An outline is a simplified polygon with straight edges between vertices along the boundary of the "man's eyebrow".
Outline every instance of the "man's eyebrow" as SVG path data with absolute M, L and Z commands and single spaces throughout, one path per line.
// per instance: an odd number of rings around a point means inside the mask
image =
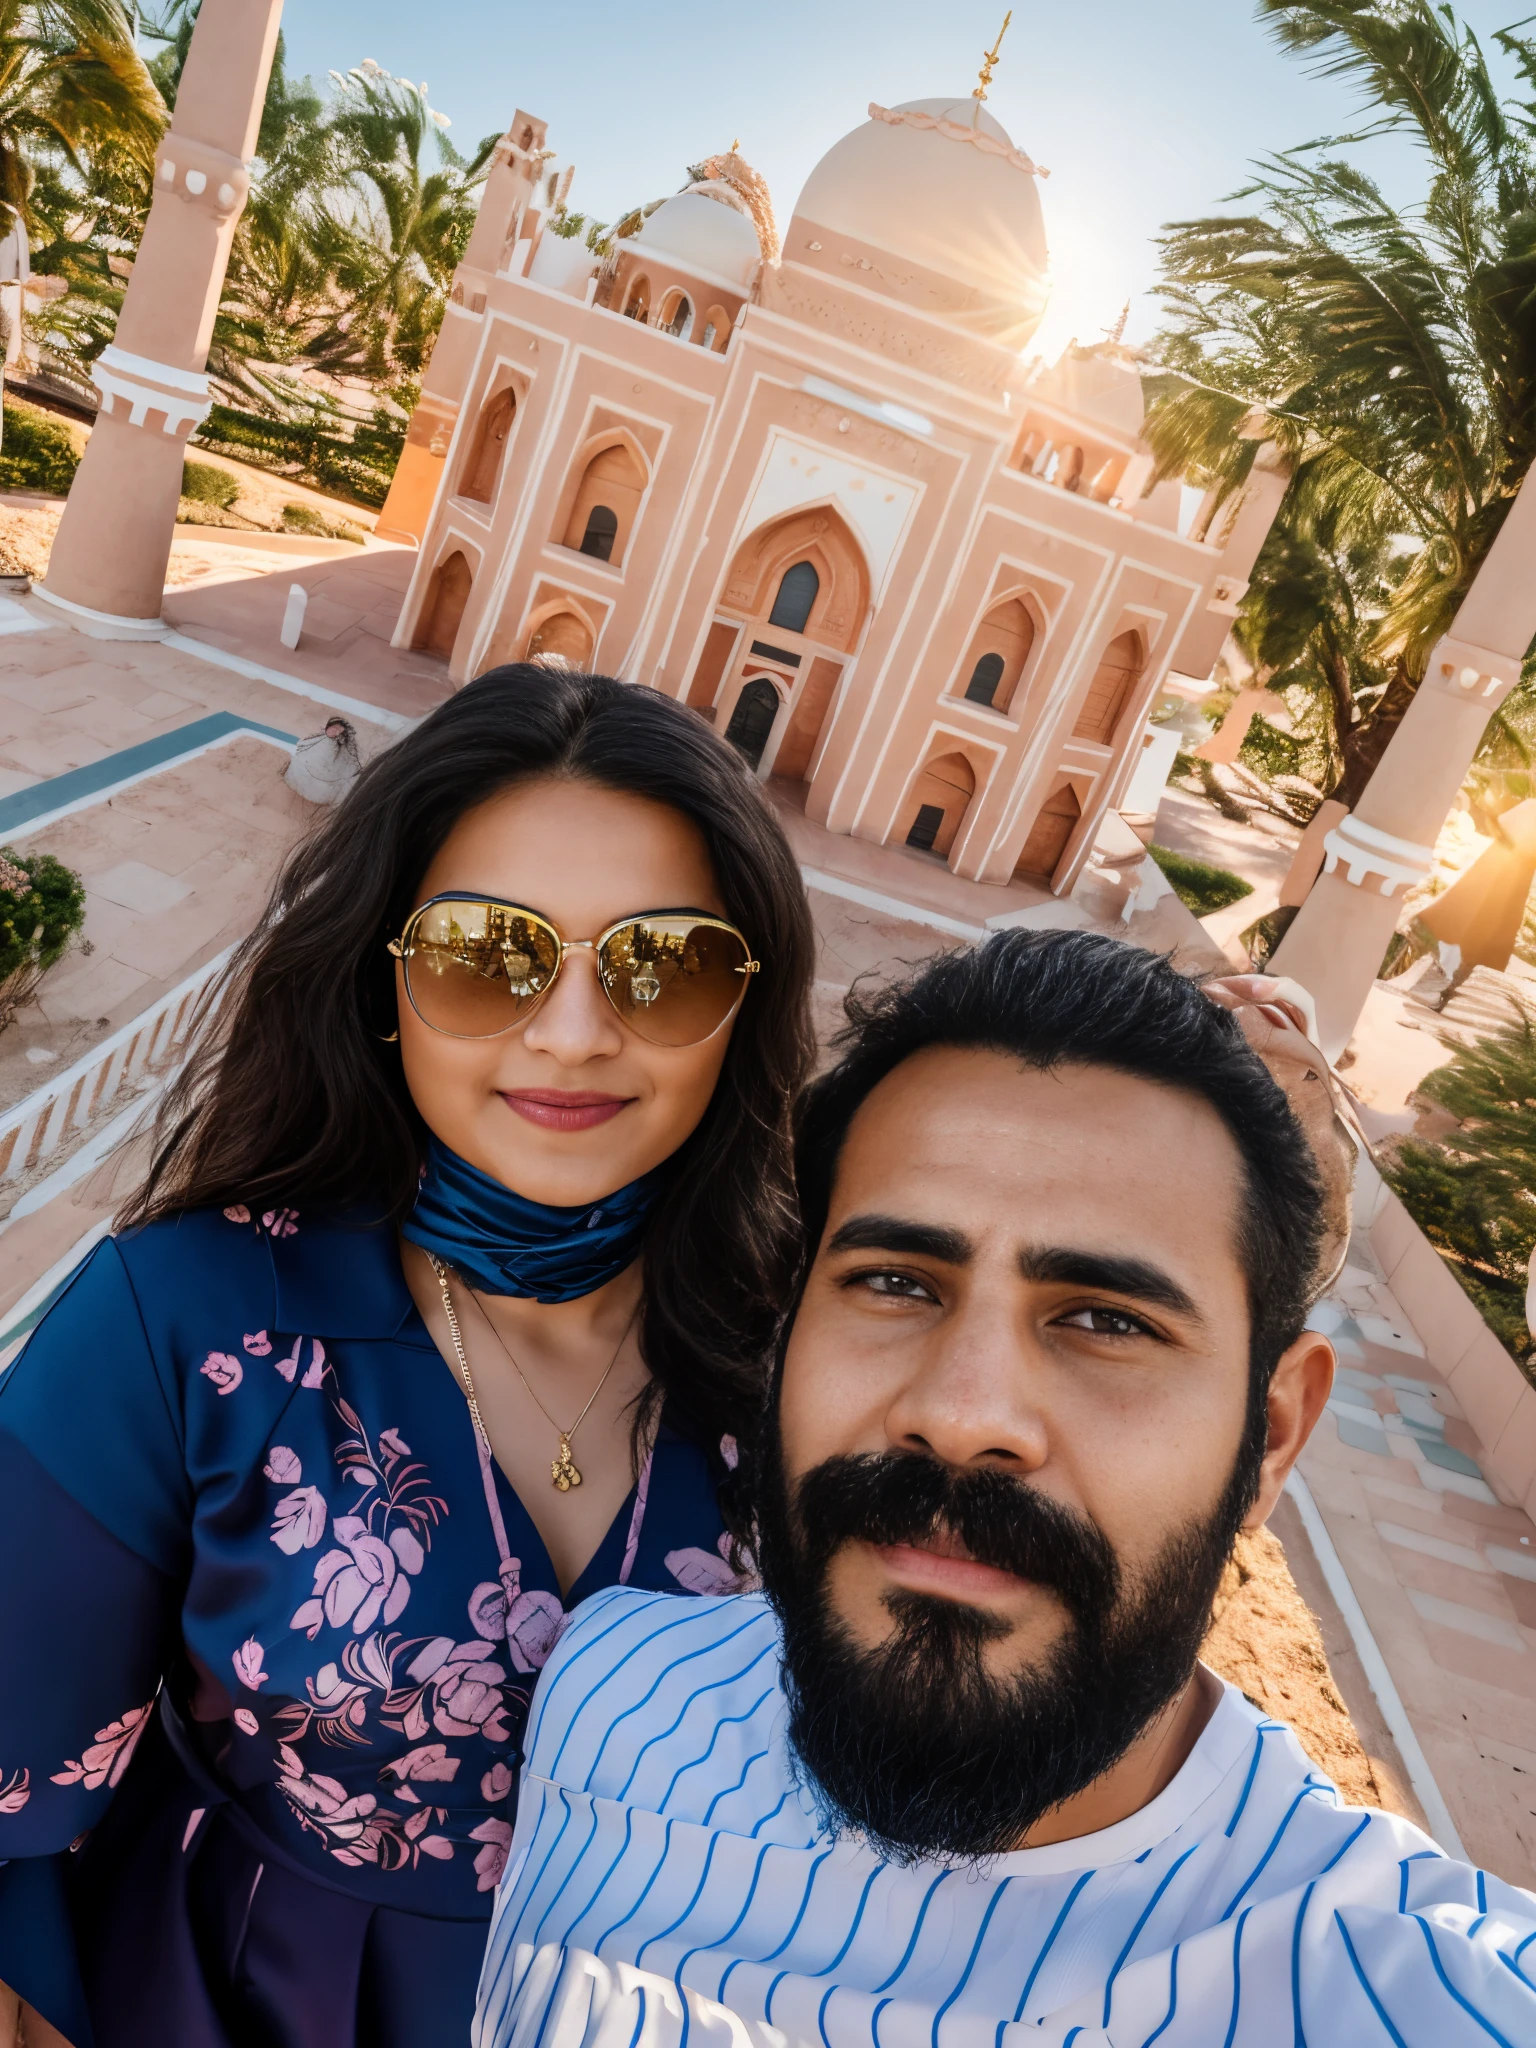
M 968 1237 L 956 1230 L 877 1213 L 864 1213 L 847 1218 L 830 1237 L 824 1249 L 829 1253 L 868 1250 L 931 1258 L 951 1265 L 965 1265 L 971 1260 L 973 1247 Z
M 1164 1270 L 1148 1261 L 1078 1248 L 1049 1246 L 1025 1248 L 1018 1257 L 1022 1278 L 1034 1282 L 1074 1285 L 1133 1298 L 1201 1323 L 1206 1320 L 1187 1291 Z

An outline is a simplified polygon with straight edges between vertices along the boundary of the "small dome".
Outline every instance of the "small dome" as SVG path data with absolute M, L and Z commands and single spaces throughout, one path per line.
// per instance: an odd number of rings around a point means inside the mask
M 907 260 L 962 286 L 971 297 L 1015 310 L 1008 337 L 1017 341 L 1021 324 L 1032 331 L 1043 308 L 1048 253 L 1035 168 L 981 102 L 969 98 L 916 100 L 892 109 L 871 108 L 872 119 L 838 141 L 813 170 L 795 207 L 796 220 Z
M 658 257 L 715 280 L 746 290 L 761 259 L 757 232 L 749 216 L 734 197 L 715 196 L 715 187 L 691 189 L 669 198 L 646 219 L 633 240 Z

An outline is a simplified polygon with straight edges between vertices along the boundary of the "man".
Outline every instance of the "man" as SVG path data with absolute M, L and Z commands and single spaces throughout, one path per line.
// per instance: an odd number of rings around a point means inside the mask
M 812 1260 L 782 1355 L 760 1481 L 762 1596 L 695 1602 L 616 1589 L 585 1604 L 543 1675 L 534 1709 L 517 1826 L 481 1987 L 479 2048 L 670 2048 L 691 2038 L 845 2048 L 1291 2048 L 1530 2048 L 1536 2041 L 1536 1897 L 1449 1859 L 1399 1818 L 1347 1807 L 1286 1730 L 1197 1663 L 1215 1589 L 1236 1534 L 1268 1515 L 1328 1396 L 1333 1355 L 1304 1323 L 1321 1235 L 1319 1185 L 1305 1138 L 1235 1021 L 1163 961 L 1091 935 L 1007 935 L 932 965 L 864 1010 L 804 1111 L 799 1171 Z

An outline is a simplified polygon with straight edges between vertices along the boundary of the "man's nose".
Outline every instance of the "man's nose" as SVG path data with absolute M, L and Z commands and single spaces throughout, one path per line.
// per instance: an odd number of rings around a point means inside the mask
M 1027 1345 L 1015 1318 L 999 1303 L 960 1310 L 939 1320 L 886 1413 L 886 1434 L 893 1448 L 923 1451 L 956 1468 L 991 1466 L 1023 1473 L 1037 1471 L 1049 1457 L 1049 1431 Z
M 554 984 L 525 1027 L 523 1038 L 528 1049 L 549 1054 L 563 1065 L 577 1066 L 589 1060 L 615 1055 L 624 1044 L 624 1029 L 602 989 L 595 951 L 584 948 L 568 949 Z

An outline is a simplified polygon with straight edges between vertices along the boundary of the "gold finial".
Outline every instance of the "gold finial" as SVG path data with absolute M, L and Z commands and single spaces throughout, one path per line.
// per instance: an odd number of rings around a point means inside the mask
M 734 155 L 739 153 L 740 145 L 740 139 L 738 138 L 731 143 L 729 153 Z
M 1011 21 L 1012 13 L 1011 8 L 1006 15 L 998 36 L 992 48 L 984 54 L 984 60 L 979 75 L 978 85 L 973 91 L 972 97 L 979 102 L 987 98 L 986 88 L 990 85 L 994 69 L 999 57 L 1001 45 Z

